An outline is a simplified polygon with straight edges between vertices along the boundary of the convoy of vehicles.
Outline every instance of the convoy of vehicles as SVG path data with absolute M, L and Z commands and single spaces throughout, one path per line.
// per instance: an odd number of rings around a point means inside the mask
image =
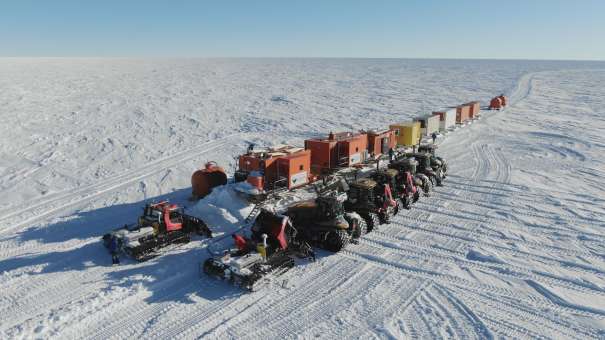
M 234 246 L 228 246 L 222 254 L 215 254 L 201 263 L 201 271 L 207 275 L 228 281 L 248 290 L 254 290 L 262 283 L 285 272 L 296 265 L 297 259 L 315 259 L 314 246 L 332 252 L 340 251 L 385 223 L 404 209 L 410 209 L 421 197 L 421 190 L 427 198 L 436 186 L 443 186 L 448 172 L 448 164 L 437 152 L 434 133 L 432 143 L 422 143 L 417 123 L 404 123 L 394 125 L 386 131 L 364 130 L 358 132 L 330 133 L 326 139 L 316 138 L 305 141 L 305 148 L 286 146 L 257 151 L 252 144 L 244 155 L 239 156 L 238 167 L 231 182 L 245 182 L 256 194 L 247 197 L 255 206 L 246 222 L 253 222 L 247 234 L 233 234 Z M 202 219 L 186 214 L 181 206 L 164 201 L 145 205 L 143 213 L 135 224 L 125 225 L 102 236 L 104 244 L 110 251 L 114 264 L 119 263 L 119 254 L 125 254 L 141 262 L 159 255 L 170 246 L 188 243 L 194 235 L 212 239 L 213 233 Z M 192 199 L 199 199 L 209 194 L 214 188 L 229 183 L 226 172 L 214 162 L 210 162 L 192 175 Z M 285 191 L 307 190 L 312 183 L 316 189 L 314 198 L 295 201 L 278 211 L 270 205 L 269 198 Z M 489 109 L 501 109 L 506 103 L 506 97 L 500 96 L 493 99 Z M 478 115 L 478 101 L 465 104 L 474 116 Z M 323 190 L 317 190 L 317 184 L 328 183 L 330 178 L 332 184 L 323 186 Z M 434 115 L 444 116 L 438 110 Z

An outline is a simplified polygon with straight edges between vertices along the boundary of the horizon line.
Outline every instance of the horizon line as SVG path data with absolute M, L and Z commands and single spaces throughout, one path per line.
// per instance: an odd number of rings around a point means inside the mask
M 530 58 L 503 58 L 481 57 L 372 57 L 318 56 L 227 56 L 0 56 L 0 59 L 129 59 L 133 60 L 140 59 L 156 59 L 160 60 L 175 59 L 266 59 L 326 59 L 373 60 L 469 60 L 492 61 L 564 61 L 587 62 L 605 62 L 605 59 L 552 59 Z

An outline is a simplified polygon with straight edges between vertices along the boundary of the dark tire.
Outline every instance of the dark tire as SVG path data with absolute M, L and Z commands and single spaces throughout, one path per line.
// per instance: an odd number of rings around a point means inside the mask
M 425 181 L 422 188 L 424 193 L 426 197 L 430 196 L 430 191 L 431 193 L 432 186 L 430 181 Z
M 420 190 L 421 189 L 417 188 L 416 192 L 413 197 L 413 203 L 415 203 L 419 200 L 420 196 Z
M 358 228 L 359 236 L 355 238 L 358 238 L 368 233 L 367 224 L 366 222 L 363 218 L 359 220 L 359 224 Z
M 375 229 L 376 228 L 377 229 L 380 223 L 380 219 L 378 215 L 374 213 L 370 213 L 363 217 L 364 218 L 366 222 L 367 226 L 367 231 L 368 233 Z
M 389 207 L 386 212 L 380 214 L 379 216 L 380 224 L 386 224 L 390 223 L 390 217 L 394 215 L 394 211 L 393 207 Z
M 350 234 L 352 239 L 357 239 L 366 234 L 367 232 L 367 225 L 364 219 L 357 215 L 358 214 L 352 215 L 348 215 L 349 214 L 345 215 L 345 217 L 350 226 L 351 230 Z
M 346 247 L 350 240 L 350 237 L 346 231 L 342 230 L 336 230 L 328 233 L 324 242 L 324 248 L 329 251 L 333 252 L 337 252 Z
M 402 205 L 403 208 L 407 210 L 411 209 L 411 204 L 413 203 L 411 198 L 407 195 L 401 199 Z
M 435 181 L 437 186 L 443 186 L 443 179 L 441 170 L 438 170 L 435 177 Z
M 108 234 L 103 235 L 102 239 L 103 243 L 106 248 L 109 248 L 111 239 L 111 234 L 108 233 Z
M 442 162 L 442 172 L 443 178 L 445 178 L 447 173 L 447 163 L 444 159 L 440 157 L 435 157 Z
M 393 206 L 393 215 L 397 215 L 404 207 L 405 209 L 405 204 L 401 198 L 398 198 L 395 200 L 396 204 L 394 208 Z

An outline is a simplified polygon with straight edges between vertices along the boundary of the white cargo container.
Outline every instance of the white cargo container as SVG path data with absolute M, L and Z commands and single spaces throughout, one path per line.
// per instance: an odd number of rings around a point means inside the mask
M 440 120 L 439 127 L 440 131 L 446 131 L 450 129 L 455 127 L 456 123 L 456 108 L 452 108 L 448 109 L 444 109 L 432 112 L 434 116 L 438 116 Z
M 439 116 L 429 115 L 425 115 L 427 116 L 420 116 L 415 118 L 414 120 L 420 122 L 420 132 L 421 136 L 429 136 L 434 132 L 438 132 L 439 130 L 439 124 L 440 120 Z

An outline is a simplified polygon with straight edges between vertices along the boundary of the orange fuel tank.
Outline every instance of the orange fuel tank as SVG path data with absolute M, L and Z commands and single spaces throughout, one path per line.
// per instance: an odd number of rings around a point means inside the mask
M 502 107 L 502 101 L 500 97 L 495 97 L 491 99 L 489 107 L 490 110 L 500 110 Z
M 223 168 L 219 167 L 214 160 L 210 162 L 206 163 L 204 168 L 196 171 L 192 175 L 191 179 L 192 189 L 192 195 L 194 199 L 199 199 L 204 197 L 210 193 L 213 188 L 227 183 L 227 176 Z

